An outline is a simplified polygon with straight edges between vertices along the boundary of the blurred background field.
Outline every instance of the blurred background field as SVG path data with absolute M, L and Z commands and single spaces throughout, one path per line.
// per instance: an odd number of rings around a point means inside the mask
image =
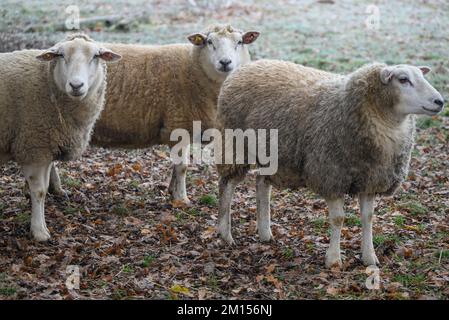
M 322 199 L 304 190 L 274 190 L 272 198 L 274 242 L 267 245 L 259 244 L 255 229 L 254 175 L 238 188 L 234 208 L 234 234 L 238 244 L 233 248 L 225 247 L 217 238 L 214 227 L 217 219 L 217 176 L 214 168 L 206 165 L 192 166 L 188 174 L 188 192 L 193 205 L 187 208 L 168 203 L 167 181 L 171 165 L 164 147 L 132 151 L 90 148 L 83 159 L 61 165 L 63 185 L 71 193 L 68 200 L 47 198 L 47 222 L 54 238 L 50 244 L 36 244 L 29 237 L 30 204 L 22 195 L 23 179 L 17 167 L 12 163 L 0 169 L 0 299 L 33 298 L 62 299 L 95 298 L 132 299 L 148 298 L 169 299 L 183 298 L 204 299 L 213 298 L 276 299 L 327 298 L 350 299 L 449 299 L 449 107 L 440 116 L 420 117 L 408 180 L 396 196 L 378 201 L 374 242 L 380 262 L 381 287 L 378 291 L 365 288 L 366 271 L 360 262 L 360 220 L 356 201 L 347 198 L 348 214 L 343 232 L 342 248 L 345 259 L 343 272 L 324 270 L 324 254 L 328 244 L 327 209 Z M 154 0 L 106 1 L 98 0 L 68 1 L 2 0 L 0 8 L 0 52 L 29 48 L 46 48 L 65 37 L 66 7 L 75 4 L 80 8 L 81 29 L 98 41 L 153 44 L 187 42 L 186 37 L 212 23 L 228 23 L 245 30 L 259 30 L 262 36 L 251 46 L 253 59 L 270 58 L 287 60 L 335 72 L 348 72 L 368 62 L 405 63 L 430 66 L 433 70 L 427 79 L 449 100 L 449 2 L 445 0 L 359 0 L 283 0 L 279 1 L 255 0 Z M 64 285 L 66 265 L 80 265 L 82 275 L 80 291 L 68 291 Z
M 232 24 L 242 29 L 257 29 L 263 33 L 253 49 L 255 58 L 269 58 L 284 59 L 329 70 L 341 71 L 352 70 L 364 63 L 372 61 L 395 63 L 430 64 L 437 71 L 433 76 L 440 90 L 447 89 L 449 26 L 449 2 L 442 0 L 399 0 L 395 1 L 381 0 L 376 1 L 368 0 L 355 1 L 347 0 L 282 0 L 278 1 L 258 0 L 235 1 L 231 0 L 175 0 L 161 1 L 147 0 L 113 1 L 96 0 L 70 1 L 3 0 L 0 10 L 0 30 L 1 34 L 0 51 L 10 51 L 18 48 L 45 47 L 64 37 L 64 23 L 68 16 L 65 9 L 72 4 L 79 6 L 81 19 L 88 20 L 81 24 L 81 28 L 90 32 L 96 40 L 132 43 L 160 44 L 185 41 L 188 34 L 201 30 L 207 25 L 218 22 Z M 377 12 L 379 25 L 375 26 Z M 371 22 L 372 29 L 367 27 L 367 22 Z

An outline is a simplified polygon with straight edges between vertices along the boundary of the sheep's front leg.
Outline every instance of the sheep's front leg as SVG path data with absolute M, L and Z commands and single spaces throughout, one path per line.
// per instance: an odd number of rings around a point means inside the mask
M 359 201 L 361 213 L 362 231 L 362 260 L 365 265 L 375 265 L 379 263 L 377 256 L 376 256 L 373 244 L 372 229 L 372 223 L 373 219 L 374 207 L 375 195 L 367 194 L 359 194 Z
M 234 178 L 229 179 L 220 177 L 219 182 L 219 204 L 218 231 L 222 239 L 231 245 L 235 243 L 232 236 L 231 231 L 231 205 L 234 192 L 239 180 Z
M 55 163 L 52 163 L 51 167 L 50 176 L 49 189 L 49 193 L 55 195 L 64 197 L 68 197 L 67 193 L 63 190 L 61 186 L 61 182 L 58 169 L 57 168 Z
M 257 227 L 259 236 L 262 241 L 267 242 L 271 240 L 272 236 L 270 218 L 270 205 L 271 185 L 265 176 L 258 175 L 256 179 L 256 188 L 257 210 Z
M 50 234 L 46 226 L 44 213 L 45 205 L 45 199 L 49 183 L 50 169 L 51 163 L 42 164 L 24 165 L 23 172 L 30 188 L 30 193 L 32 206 L 31 229 L 32 234 L 37 241 L 45 241 L 50 239 Z
M 326 254 L 326 259 L 325 261 L 326 267 L 330 268 L 336 265 L 340 267 L 342 266 L 342 263 L 340 251 L 340 246 L 341 230 L 343 225 L 344 219 L 344 198 L 338 198 L 336 199 L 326 199 L 327 204 L 329 209 L 329 218 L 331 229 L 330 244 Z
M 188 161 L 188 156 L 185 151 L 182 155 L 182 163 L 178 164 L 174 164 L 169 189 L 171 196 L 174 201 L 180 201 L 186 204 L 188 204 L 191 202 L 187 196 L 186 187 L 186 176 Z

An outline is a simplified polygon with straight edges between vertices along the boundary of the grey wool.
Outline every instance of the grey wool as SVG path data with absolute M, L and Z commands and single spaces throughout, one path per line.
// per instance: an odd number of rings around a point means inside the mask
M 377 63 L 364 66 L 347 75 L 334 74 L 286 62 L 271 60 L 262 60 L 244 66 L 225 80 L 219 96 L 217 126 L 226 137 L 226 129 L 254 130 L 267 129 L 278 130 L 278 142 L 257 141 L 257 145 L 268 144 L 267 150 L 272 150 L 270 143 L 276 143 L 278 149 L 277 158 L 278 171 L 269 175 L 262 175 L 262 169 L 256 179 L 257 225 L 259 236 L 262 241 L 270 241 L 272 237 L 270 225 L 270 205 L 271 185 L 294 188 L 306 187 L 325 198 L 329 210 L 330 234 L 330 244 L 326 254 L 326 266 L 342 265 L 340 250 L 340 239 L 344 218 L 344 195 L 357 195 L 360 203 L 362 231 L 362 259 L 365 265 L 374 265 L 379 263 L 373 247 L 372 224 L 376 195 L 392 195 L 401 184 L 407 175 L 414 140 L 415 114 L 435 115 L 442 110 L 444 103 L 442 96 L 424 78 L 431 68 L 406 65 L 389 66 Z M 219 190 L 220 194 L 218 228 L 221 237 L 228 243 L 233 244 L 230 210 L 233 192 L 251 166 L 247 159 L 241 165 L 236 162 L 218 165 L 220 177 Z M 229 156 L 230 149 L 229 140 L 225 138 L 224 154 Z M 263 162 L 259 157 L 257 165 Z
M 337 75 L 287 62 L 262 60 L 243 67 L 232 75 L 225 81 L 220 94 L 218 122 L 224 128 L 250 128 L 279 129 L 279 170 L 277 174 L 269 177 L 273 184 L 291 187 L 307 187 L 326 198 L 340 197 L 346 194 L 371 193 L 390 195 L 395 191 L 407 175 L 411 151 L 413 144 L 414 116 L 410 115 L 400 123 L 393 114 L 393 106 L 396 102 L 395 89 L 381 83 L 379 73 L 385 64 L 373 64 L 367 65 L 346 76 Z M 219 167 L 221 175 L 225 177 L 237 174 L 249 166 L 224 165 Z

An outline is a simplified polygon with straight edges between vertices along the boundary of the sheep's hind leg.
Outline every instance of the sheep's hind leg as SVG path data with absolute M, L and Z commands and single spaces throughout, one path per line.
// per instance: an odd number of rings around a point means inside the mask
M 23 172 L 29 186 L 32 206 L 31 228 L 31 232 L 35 240 L 40 241 L 46 241 L 50 239 L 50 234 L 46 226 L 44 213 L 45 207 L 45 199 L 49 183 L 50 169 L 51 163 L 45 163 L 47 164 L 31 165 L 23 165 Z
M 380 264 L 375 252 L 373 244 L 372 231 L 372 224 L 374 208 L 375 195 L 361 194 L 359 196 L 359 201 L 361 213 L 362 227 L 362 261 L 366 266 Z
M 235 244 L 231 232 L 231 225 L 232 221 L 231 214 L 231 205 L 234 192 L 237 185 L 242 179 L 238 177 L 229 178 L 220 177 L 219 182 L 219 206 L 218 231 L 222 239 L 231 245 Z
M 187 153 L 183 153 L 182 158 L 182 164 L 174 164 L 170 183 L 169 187 L 169 191 L 173 200 L 178 201 L 187 204 L 191 203 L 187 195 L 186 188 L 186 176 L 188 161 Z
M 58 169 L 57 168 L 55 163 L 52 163 L 51 168 L 50 174 L 49 189 L 48 188 L 49 193 L 58 196 L 66 198 L 68 198 L 68 196 L 67 192 L 63 190 L 61 186 L 61 182 Z
M 57 168 L 55 164 L 56 163 L 52 163 L 50 173 L 50 177 L 48 191 L 51 194 L 55 196 L 63 198 L 68 199 L 68 193 L 64 190 L 63 190 L 61 186 L 61 182 L 58 169 Z M 26 198 L 29 199 L 31 198 L 28 182 L 26 182 L 23 188 L 23 193 Z
M 336 199 L 326 199 L 327 204 L 329 209 L 329 218 L 331 229 L 330 244 L 328 249 L 326 253 L 326 258 L 325 263 L 326 267 L 330 268 L 334 266 L 342 267 L 342 263 L 340 250 L 340 246 L 341 230 L 343 225 L 344 219 L 344 198 L 338 198 Z
M 270 205 L 271 185 L 265 176 L 258 175 L 256 179 L 256 185 L 257 213 L 257 227 L 259 236 L 261 241 L 266 242 L 271 241 L 272 237 L 270 218 Z

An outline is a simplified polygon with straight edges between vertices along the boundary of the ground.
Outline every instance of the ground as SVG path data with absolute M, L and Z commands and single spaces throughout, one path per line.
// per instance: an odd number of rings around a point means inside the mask
M 64 187 L 69 193 L 69 199 L 47 197 L 46 220 L 53 237 L 49 243 L 35 243 L 29 235 L 30 204 L 22 192 L 24 180 L 17 166 L 12 163 L 0 168 L 0 299 L 71 299 L 84 298 L 129 299 L 151 298 L 168 299 L 188 298 L 197 299 L 223 298 L 238 299 L 449 299 L 449 113 L 446 109 L 440 116 L 419 118 L 409 177 L 396 196 L 377 200 L 374 243 L 380 262 L 380 289 L 369 290 L 366 285 L 369 271 L 360 262 L 360 220 L 356 201 L 348 198 L 346 202 L 347 214 L 342 242 L 344 265 L 342 270 L 327 270 L 324 266 L 324 257 L 328 242 L 327 210 L 323 199 L 305 190 L 273 190 L 272 203 L 274 242 L 261 245 L 255 232 L 255 179 L 252 175 L 238 187 L 233 208 L 233 232 L 237 245 L 230 248 L 217 238 L 215 227 L 217 220 L 217 175 L 214 166 L 191 166 L 188 175 L 188 193 L 193 203 L 188 208 L 169 201 L 167 188 L 171 165 L 166 147 L 129 151 L 90 148 L 81 160 L 60 165 Z M 186 35 L 198 31 L 211 22 L 229 22 L 240 28 L 261 30 L 261 37 L 252 48 L 253 58 L 279 58 L 337 72 L 346 72 L 371 61 L 428 65 L 434 68 L 428 79 L 447 99 L 449 88 L 449 5 L 445 0 L 411 1 L 276 1 L 179 1 L 115 1 L 87 0 L 78 2 L 82 18 L 113 16 L 110 23 L 100 19 L 83 26 L 96 40 L 151 43 L 186 42 Z M 63 37 L 61 30 L 70 1 L 20 1 L 3 1 L 0 11 L 0 52 L 31 47 L 47 47 Z M 80 290 L 68 290 L 65 283 L 72 265 L 80 268 Z M 379 10 L 379 25 L 369 16 Z

